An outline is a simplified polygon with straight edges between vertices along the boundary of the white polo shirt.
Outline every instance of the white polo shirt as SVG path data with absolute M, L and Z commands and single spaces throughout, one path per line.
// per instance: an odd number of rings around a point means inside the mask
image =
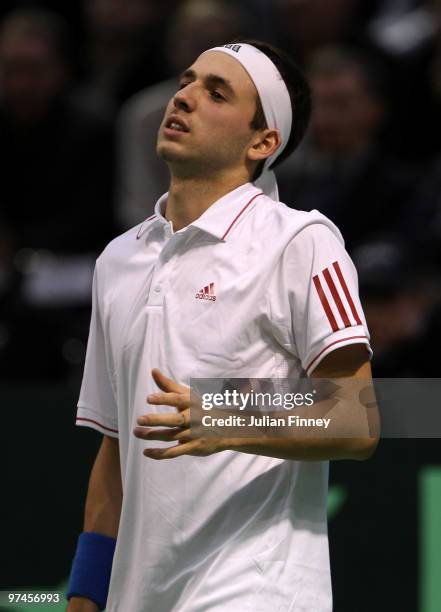
M 157 202 L 154 216 L 111 242 L 97 261 L 94 282 L 92 319 L 83 381 L 78 407 L 77 423 L 119 438 L 123 492 L 123 505 L 107 608 L 110 612 L 331 612 L 332 604 L 326 517 L 328 462 L 297 462 L 227 451 L 207 457 L 185 456 L 171 460 L 155 461 L 142 456 L 145 446 L 168 446 L 161 442 L 146 443 L 132 435 L 137 417 L 148 412 L 170 412 L 175 408 L 147 406 L 146 395 L 157 390 L 149 371 L 157 366 L 169 377 L 188 386 L 191 377 L 278 378 L 299 376 L 305 370 L 310 374 L 327 353 L 349 344 L 364 343 L 369 347 L 368 332 L 359 299 L 356 272 L 335 226 L 318 212 L 298 212 L 265 196 L 250 182 L 221 198 L 191 225 L 175 233 L 162 213 L 166 195 Z

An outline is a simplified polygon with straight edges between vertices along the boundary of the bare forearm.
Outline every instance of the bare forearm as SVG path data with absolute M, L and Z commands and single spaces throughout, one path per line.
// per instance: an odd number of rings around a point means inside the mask
M 313 461 L 347 459 L 363 460 L 369 458 L 375 450 L 377 440 L 373 438 L 350 438 L 342 439 L 324 438 L 320 439 L 304 438 L 237 438 L 226 440 L 224 449 L 290 460 L 307 461 Z
M 118 440 L 105 436 L 93 467 L 90 478 L 86 502 L 84 526 L 84 531 L 90 531 L 116 538 L 120 519 L 122 500 L 122 489 L 119 457 Z
M 285 427 L 277 438 L 263 435 L 251 438 L 243 437 L 226 440 L 226 447 L 231 450 L 291 460 L 310 461 L 348 459 L 361 460 L 367 459 L 373 454 L 378 442 L 379 426 L 376 405 L 366 406 L 360 400 L 360 390 L 364 385 L 364 381 L 357 379 L 338 379 L 340 383 L 339 391 L 329 398 L 319 401 L 310 407 L 297 409 L 296 414 L 299 418 L 312 419 L 315 423 L 326 421 L 326 429 L 315 426 L 305 426 L 299 434 L 294 427 Z
M 86 502 L 84 525 L 84 531 L 97 533 L 111 537 L 116 538 L 120 518 L 122 499 L 122 488 L 120 470 L 118 440 L 104 436 L 101 446 L 96 458 L 90 477 Z M 67 612 L 98 612 L 98 606 L 88 598 L 74 596 L 69 601 Z

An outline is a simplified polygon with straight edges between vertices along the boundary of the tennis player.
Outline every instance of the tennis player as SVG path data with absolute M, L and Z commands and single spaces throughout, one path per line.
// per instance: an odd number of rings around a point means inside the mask
M 275 378 L 322 377 L 370 378 L 369 337 L 358 294 L 356 273 L 337 228 L 319 212 L 298 212 L 279 202 L 273 166 L 297 148 L 310 117 L 310 89 L 298 69 L 282 52 L 258 41 L 247 41 L 209 49 L 182 74 L 176 95 L 171 99 L 159 130 L 157 150 L 170 169 L 170 189 L 157 203 L 152 217 L 111 242 L 96 262 L 92 317 L 86 362 L 76 422 L 105 434 L 91 474 L 86 504 L 84 530 L 80 537 L 69 584 L 69 612 L 103 609 L 114 612 L 331 612 L 332 600 L 326 514 L 329 459 L 368 459 L 378 442 L 355 417 L 351 437 L 253 438 L 191 435 L 189 378 Z

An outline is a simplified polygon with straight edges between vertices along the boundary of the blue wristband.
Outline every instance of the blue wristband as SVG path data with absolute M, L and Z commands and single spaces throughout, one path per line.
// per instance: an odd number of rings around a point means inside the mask
M 73 561 L 67 595 L 67 600 L 75 596 L 88 598 L 96 603 L 101 611 L 105 608 L 108 594 L 113 557 L 116 543 L 116 539 L 107 536 L 92 532 L 84 532 L 79 537 L 76 553 Z

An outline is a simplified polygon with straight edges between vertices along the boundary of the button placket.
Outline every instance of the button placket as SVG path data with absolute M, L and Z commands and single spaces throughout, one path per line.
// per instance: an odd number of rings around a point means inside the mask
M 180 255 L 182 255 L 184 248 L 187 244 L 193 237 L 193 233 L 187 229 L 182 232 L 174 234 L 174 251 L 173 255 L 169 261 L 169 265 L 167 277 L 167 282 L 171 283 L 181 260 Z
M 169 284 L 170 276 L 177 264 L 178 247 L 182 242 L 183 234 L 173 234 L 166 242 L 158 258 L 153 275 L 150 292 L 148 297 L 147 306 L 162 306 L 165 294 Z

